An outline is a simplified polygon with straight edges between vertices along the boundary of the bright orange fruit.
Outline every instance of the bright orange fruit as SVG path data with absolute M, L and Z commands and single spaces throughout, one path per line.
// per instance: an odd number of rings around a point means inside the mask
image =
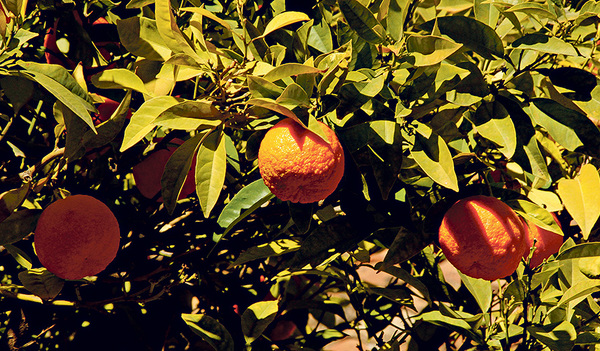
M 524 222 L 524 226 L 527 234 L 526 238 L 527 240 L 527 248 L 524 254 L 524 258 L 528 257 L 531 248 L 533 244 L 534 239 L 536 239 L 535 248 L 534 252 L 530 261 L 530 267 L 536 267 L 552 255 L 558 252 L 563 243 L 563 236 L 559 234 L 546 230 L 530 223 Z M 553 212 L 552 214 L 556 222 L 560 227 L 560 224 L 556 216 Z
M 268 131 L 261 143 L 258 156 L 258 164 L 262 178 L 273 194 L 283 201 L 289 201 L 297 203 L 311 203 L 324 199 L 334 191 L 342 178 L 344 171 L 344 153 L 341 145 L 333 130 L 319 121 L 319 123 L 327 137 L 329 144 L 314 133 L 306 129 L 290 117 L 279 122 Z
M 34 234 L 35 251 L 42 265 L 51 272 L 64 279 L 80 279 L 86 276 L 96 275 L 107 267 L 115 257 L 119 248 L 120 236 L 120 231 L 118 222 L 114 215 L 106 205 L 93 197 L 85 195 L 74 195 L 56 201 L 49 205 L 42 213 L 38 221 Z
M 439 231 L 439 243 L 447 259 L 459 270 L 470 277 L 493 280 L 505 277 L 513 273 L 517 267 L 526 249 L 526 231 L 521 221 L 517 215 L 510 207 L 494 197 L 478 195 L 459 200 L 445 213 Z

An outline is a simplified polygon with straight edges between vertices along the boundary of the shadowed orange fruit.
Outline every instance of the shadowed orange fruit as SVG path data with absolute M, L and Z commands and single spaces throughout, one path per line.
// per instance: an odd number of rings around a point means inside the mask
M 328 140 L 329 144 L 314 133 L 304 128 L 294 120 L 288 118 L 279 122 L 268 131 L 261 143 L 258 156 L 258 164 L 262 178 L 273 194 L 283 201 L 289 201 L 297 203 L 312 203 L 326 198 L 335 190 L 344 173 L 344 155 L 342 147 L 334 131 L 324 124 L 319 122 Z
M 80 279 L 86 276 L 96 275 L 107 267 L 115 257 L 119 248 L 120 235 L 119 224 L 114 215 L 106 205 L 93 197 L 85 195 L 74 195 L 56 201 L 49 205 L 42 213 L 38 221 L 34 234 L 35 251 L 42 265 L 57 276 L 66 279 Z
M 535 225 L 524 221 L 524 225 L 527 235 L 527 247 L 523 257 L 527 259 L 530 249 L 533 245 L 534 238 L 536 240 L 534 252 L 530 261 L 530 267 L 536 267 L 542 263 L 545 259 L 558 252 L 563 243 L 563 236 L 539 227 Z M 561 225 L 553 212 L 552 215 L 557 224 Z
M 155 197 L 161 190 L 161 180 L 164 169 L 168 160 L 177 148 L 177 146 L 183 144 L 183 140 L 174 137 L 167 149 L 156 150 L 141 162 L 133 167 L 132 171 L 137 188 L 144 197 L 151 199 Z M 180 193 L 179 199 L 184 198 L 195 191 L 195 161 L 194 161 L 185 181 Z M 160 142 L 160 139 L 155 140 Z M 162 196 L 159 200 L 162 201 Z
M 517 267 L 526 249 L 526 231 L 520 219 L 510 207 L 494 197 L 478 195 L 459 200 L 445 213 L 439 231 L 439 243 L 447 259 L 459 270 L 469 277 L 493 280 L 505 277 L 513 273 Z

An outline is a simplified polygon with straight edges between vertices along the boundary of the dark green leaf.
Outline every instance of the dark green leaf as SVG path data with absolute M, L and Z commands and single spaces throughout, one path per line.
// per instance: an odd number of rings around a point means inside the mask
M 375 44 L 380 44 L 384 42 L 386 38 L 386 33 L 384 28 L 375 17 L 371 11 L 356 0 L 339 0 L 338 2 L 341 11 L 349 25 L 359 36 L 368 42 Z
M 254 260 L 268 258 L 268 257 L 279 256 L 296 251 L 300 248 L 300 242 L 295 239 L 280 239 L 267 243 L 252 247 L 243 252 L 230 266 L 238 266 Z
M 513 42 L 511 46 L 515 49 L 532 50 L 545 53 L 554 54 L 573 56 L 577 56 L 578 54 L 574 47 L 557 37 L 538 33 L 534 33 L 530 34 L 527 34 Z
M 23 209 L 12 213 L 10 216 L 0 223 L 0 246 L 14 243 L 24 238 L 35 230 L 38 218 L 41 214 L 41 210 L 27 209 Z
M 25 200 L 28 194 L 31 187 L 29 183 L 24 183 L 18 188 L 12 189 L 0 194 L 0 223 L 2 222 L 14 213 L 14 210 L 18 208 Z
M 496 32 L 490 26 L 472 18 L 463 16 L 449 16 L 445 17 L 439 17 L 435 20 L 429 21 L 420 26 L 422 28 L 431 31 L 436 20 L 441 33 L 448 36 L 455 41 L 464 45 L 488 60 L 492 60 L 504 57 L 504 47 L 502 41 Z
M 212 210 L 217 202 L 225 181 L 227 158 L 225 144 L 222 131 L 218 130 L 209 134 L 203 141 L 198 151 L 196 158 L 196 190 L 204 216 L 208 218 Z
M 482 103 L 477 109 L 475 113 L 470 115 L 470 119 L 479 134 L 499 146 L 499 150 L 508 158 L 512 157 L 516 149 L 517 144 L 517 140 L 515 127 L 504 106 L 497 101 Z
M 278 303 L 275 299 L 270 301 L 261 301 L 253 304 L 242 314 L 241 319 L 242 330 L 247 344 L 251 344 L 255 340 L 261 336 L 264 331 L 275 318 L 279 308 Z
M 209 344 L 217 351 L 235 351 L 235 346 L 233 340 L 228 330 L 214 318 L 204 314 L 182 314 L 181 316 L 184 321 L 196 335 L 198 335 Z
M 555 351 L 570 350 L 574 347 L 574 343 L 577 333 L 573 325 L 567 321 L 563 321 L 555 323 L 541 326 L 533 326 L 527 327 L 527 331 L 540 342 Z
M 206 134 L 206 132 L 199 133 L 190 139 L 184 142 L 181 146 L 176 149 L 167 162 L 164 169 L 161 180 L 162 196 L 166 207 L 169 213 L 173 213 L 181 190 L 191 167 L 193 161 L 196 156 L 196 151 Z
M 27 290 L 45 300 L 54 299 L 61 291 L 64 285 L 64 280 L 56 276 L 44 268 L 36 268 L 23 271 L 18 274 L 18 278 Z

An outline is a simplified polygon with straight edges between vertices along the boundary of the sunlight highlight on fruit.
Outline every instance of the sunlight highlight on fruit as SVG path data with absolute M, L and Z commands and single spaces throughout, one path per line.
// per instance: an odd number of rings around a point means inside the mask
M 334 131 L 324 124 L 319 122 L 329 142 L 327 143 L 314 133 L 306 129 L 294 120 L 289 118 L 281 121 L 271 128 L 264 137 L 259 149 L 258 164 L 262 178 L 273 194 L 283 201 L 289 201 L 297 203 L 310 203 L 322 200 L 333 193 L 342 178 L 344 171 L 344 152 Z

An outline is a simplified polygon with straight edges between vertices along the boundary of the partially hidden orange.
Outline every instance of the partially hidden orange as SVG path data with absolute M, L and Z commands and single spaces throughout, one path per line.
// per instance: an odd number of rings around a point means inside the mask
M 158 195 L 162 188 L 161 184 L 161 180 L 166 164 L 179 145 L 183 144 L 183 140 L 174 137 L 170 142 L 166 149 L 162 149 L 154 151 L 139 163 L 132 167 L 132 171 L 137 188 L 144 197 L 151 199 Z M 180 192 L 179 199 L 186 197 L 195 191 L 195 161 L 188 173 L 187 177 Z M 162 202 L 162 196 L 157 200 Z M 160 142 L 160 139 L 155 140 Z
M 489 280 L 493 280 L 505 277 L 513 273 L 517 267 L 527 247 L 527 234 L 522 222 L 515 212 L 508 205 L 493 197 L 478 195 L 459 200 L 445 213 L 439 231 L 439 244 L 447 259 L 459 270 L 467 276 Z
M 321 122 L 318 122 L 329 142 L 329 144 L 314 133 L 308 130 L 291 118 L 287 118 L 274 125 L 266 134 L 260 145 L 258 157 L 258 164 L 262 178 L 273 194 L 283 201 L 290 201 L 296 203 L 310 203 L 322 200 L 334 192 L 343 176 L 344 170 L 344 154 L 343 149 L 334 131 Z
M 524 224 L 527 234 L 527 248 L 524 254 L 524 258 L 528 258 L 531 247 L 533 247 L 535 238 L 535 249 L 529 264 L 532 268 L 538 266 L 546 259 L 558 252 L 563 243 L 563 236 L 535 225 L 535 224 L 525 222 Z M 554 213 L 551 213 L 556 223 L 560 226 L 558 219 Z
M 44 267 L 59 277 L 73 280 L 95 275 L 104 270 L 115 258 L 119 248 L 120 236 L 119 224 L 115 216 L 105 204 L 93 197 L 86 195 L 73 195 L 63 199 L 57 200 L 49 205 L 42 213 L 38 221 L 34 234 L 34 242 L 36 254 Z

